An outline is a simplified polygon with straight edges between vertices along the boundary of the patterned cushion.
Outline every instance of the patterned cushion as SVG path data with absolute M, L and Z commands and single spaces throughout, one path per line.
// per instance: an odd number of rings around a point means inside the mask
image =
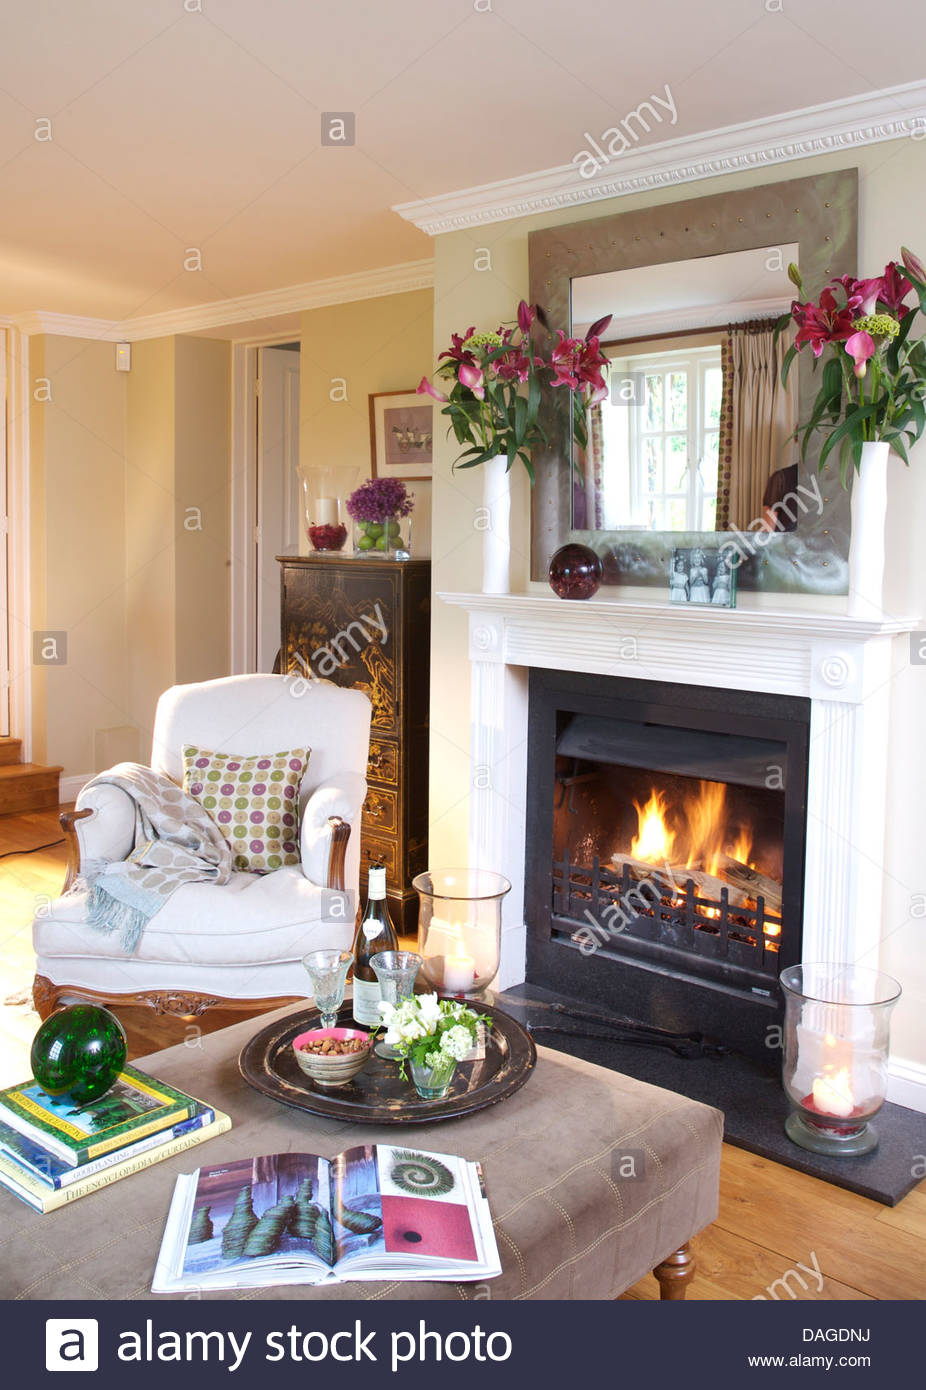
M 299 831 L 299 789 L 312 750 L 304 748 L 267 755 L 246 756 L 209 751 L 192 745 L 184 745 L 182 750 L 184 773 L 183 788 L 198 801 L 216 822 L 232 848 L 234 871 L 253 873 L 267 873 L 287 865 L 300 864 Z

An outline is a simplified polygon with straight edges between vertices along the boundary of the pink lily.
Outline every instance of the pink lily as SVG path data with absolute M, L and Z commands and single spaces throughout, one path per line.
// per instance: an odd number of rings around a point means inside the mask
M 609 325 L 614 315 L 609 314 L 593 322 L 586 335 L 586 341 L 590 343 L 592 339 L 598 340 Z
M 901 247 L 901 256 L 904 266 L 908 273 L 921 282 L 926 282 L 926 270 L 919 258 L 906 247 Z
M 449 400 L 448 396 L 437 390 L 427 378 L 423 376 L 416 390 L 416 394 L 427 394 L 439 402 L 445 403 Z
M 911 310 L 911 306 L 904 304 L 903 301 L 912 288 L 911 282 L 902 275 L 896 262 L 892 261 L 887 264 L 881 280 L 881 287 L 878 297 L 882 304 L 901 318 Z
M 477 398 L 481 400 L 485 399 L 484 379 L 483 372 L 475 363 L 461 362 L 458 372 L 458 376 L 460 383 L 472 391 Z
M 845 343 L 846 352 L 854 359 L 854 372 L 857 378 L 862 378 L 866 374 L 868 361 L 873 355 L 875 351 L 874 338 L 866 331 L 859 331 L 850 336 Z
M 855 307 L 851 302 L 840 310 L 830 289 L 823 289 L 819 304 L 793 302 L 792 315 L 799 328 L 794 345 L 800 350 L 804 343 L 810 343 L 815 357 L 820 357 L 826 343 L 846 340 L 852 332 L 852 319 L 857 316 Z
M 522 299 L 519 304 L 517 315 L 518 325 L 523 335 L 529 334 L 531 326 L 536 316 L 536 310 Z

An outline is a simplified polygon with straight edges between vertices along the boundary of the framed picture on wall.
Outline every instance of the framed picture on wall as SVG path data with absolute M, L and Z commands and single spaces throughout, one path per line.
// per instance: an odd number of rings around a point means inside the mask
M 433 401 L 410 390 L 370 394 L 369 403 L 372 462 L 372 477 L 392 477 L 402 480 L 429 479 L 432 475 L 433 419 Z

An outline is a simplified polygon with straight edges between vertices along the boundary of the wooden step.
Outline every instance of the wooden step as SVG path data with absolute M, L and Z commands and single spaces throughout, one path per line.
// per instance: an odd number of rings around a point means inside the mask
M 3 735 L 0 739 L 0 766 L 6 766 L 21 763 L 21 740 Z
M 62 767 L 48 767 L 29 763 L 25 764 L 0 765 L 0 815 L 56 808 L 59 803 L 59 777 Z

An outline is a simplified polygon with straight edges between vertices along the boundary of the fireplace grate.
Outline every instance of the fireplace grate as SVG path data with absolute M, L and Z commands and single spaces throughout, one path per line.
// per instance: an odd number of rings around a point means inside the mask
M 596 855 L 589 866 L 574 862 L 568 857 L 553 861 L 553 930 L 569 936 L 576 945 L 593 940 L 597 948 L 611 942 L 618 951 L 621 939 L 644 943 L 709 962 L 748 969 L 773 978 L 778 976 L 782 918 L 766 908 L 760 896 L 753 907 L 730 902 L 728 889 L 722 888 L 718 899 L 700 896 L 693 879 L 682 880 L 654 868 L 648 877 L 640 880 L 625 863 L 620 870 L 602 864 Z

